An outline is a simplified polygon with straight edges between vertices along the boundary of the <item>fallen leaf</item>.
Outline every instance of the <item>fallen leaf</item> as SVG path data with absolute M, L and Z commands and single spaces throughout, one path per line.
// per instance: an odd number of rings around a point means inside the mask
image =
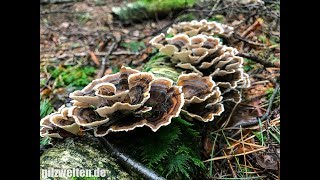
M 257 115 L 259 114 L 256 108 L 240 104 L 239 104 L 234 111 L 231 117 L 227 127 L 238 127 L 241 125 L 242 127 L 249 126 L 252 124 L 258 123 L 256 117 L 260 117 Z
M 278 165 L 277 161 L 273 156 L 260 154 L 256 153 L 253 153 L 253 154 L 255 157 L 257 161 L 257 165 L 258 163 L 262 168 L 267 169 L 278 170 Z
M 94 53 L 95 52 L 89 51 L 90 56 L 92 60 L 93 60 L 96 65 L 100 65 L 100 63 L 98 59 Z

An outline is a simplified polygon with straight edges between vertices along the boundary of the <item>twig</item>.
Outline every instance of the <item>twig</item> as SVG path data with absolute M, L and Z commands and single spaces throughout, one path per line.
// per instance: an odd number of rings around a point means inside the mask
M 208 16 L 210 16 L 214 13 L 213 12 L 217 7 L 221 0 L 217 0 L 217 2 L 216 2 Z
M 97 78 L 101 78 L 105 72 L 106 68 L 106 63 L 109 58 L 108 57 L 112 52 L 115 48 L 118 43 L 118 42 L 119 41 L 114 41 L 110 47 L 108 51 L 105 56 L 105 57 L 102 58 L 102 61 L 100 70 L 97 76 Z M 115 38 L 113 39 L 115 40 Z
M 233 35 L 234 38 L 245 42 L 249 44 L 257 46 L 266 47 L 266 45 L 264 44 L 254 42 L 244 38 L 239 35 L 235 33 Z
M 238 56 L 250 59 L 258 63 L 259 63 L 265 67 L 277 67 L 274 63 L 264 60 L 260 58 L 255 55 L 250 54 L 246 53 L 241 53 L 237 54 Z
M 106 67 L 106 63 L 109 58 L 107 57 L 109 56 L 111 52 L 114 48 L 116 44 L 116 42 L 114 42 L 109 49 L 106 55 L 104 55 L 106 56 L 102 58 L 102 61 L 100 70 L 97 76 L 97 78 L 101 78 L 103 75 L 105 71 Z
M 276 95 L 280 88 L 280 86 L 277 82 L 276 87 L 272 95 L 269 100 L 269 104 L 266 112 L 263 116 L 262 115 L 261 122 L 265 120 L 269 115 L 272 107 L 273 102 L 276 96 Z
M 141 175 L 145 178 L 155 180 L 162 180 L 166 179 L 158 175 L 153 171 L 149 169 L 140 163 L 134 160 L 127 155 L 123 153 L 119 152 L 119 150 L 114 147 L 106 138 L 101 138 L 102 141 L 111 152 L 111 156 L 115 157 L 120 163 L 135 172 Z
M 59 13 L 64 13 L 71 14 L 74 12 L 67 10 L 59 10 L 55 11 L 46 11 L 40 12 L 40 15 L 54 14 Z
M 221 125 L 222 129 L 226 127 L 229 123 L 232 116 L 235 110 L 239 103 L 236 103 L 233 108 L 229 116 L 228 117 L 227 122 L 226 120 L 224 124 L 223 122 L 223 124 L 222 127 Z
M 213 158 L 203 161 L 204 162 L 214 161 L 217 160 L 229 158 L 239 156 L 248 155 L 246 154 L 251 154 L 251 153 L 263 150 L 268 149 L 268 147 L 262 147 L 264 148 L 257 149 L 250 151 L 248 151 L 246 152 L 233 155 L 229 155 L 217 157 Z

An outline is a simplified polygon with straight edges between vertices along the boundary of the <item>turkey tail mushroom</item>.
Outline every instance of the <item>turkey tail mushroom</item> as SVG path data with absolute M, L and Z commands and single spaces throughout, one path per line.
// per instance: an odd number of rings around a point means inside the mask
M 239 88 L 248 88 L 250 84 L 249 75 L 243 71 L 243 58 L 238 56 L 238 51 L 234 48 L 223 45 L 218 37 L 222 36 L 227 37 L 233 33 L 233 27 L 205 20 L 181 22 L 173 25 L 167 32 L 171 37 L 162 33 L 150 40 L 150 44 L 158 50 L 162 61 L 157 63 L 156 68 L 142 72 L 123 66 L 118 73 L 110 75 L 94 80 L 82 89 L 72 92 L 69 96 L 72 100 L 72 107 L 62 107 L 56 112 L 43 118 L 40 122 L 40 136 L 47 137 L 63 138 L 76 135 L 80 135 L 87 130 L 93 129 L 94 135 L 98 137 L 104 136 L 111 132 L 130 131 L 138 127 L 148 126 L 154 133 L 163 126 L 170 124 L 173 117 L 177 117 L 181 114 L 190 119 L 194 119 L 204 122 L 212 121 L 224 112 L 226 101 L 238 103 L 242 100 Z M 176 75 L 168 79 L 168 74 Z M 157 67 L 165 65 L 165 68 Z

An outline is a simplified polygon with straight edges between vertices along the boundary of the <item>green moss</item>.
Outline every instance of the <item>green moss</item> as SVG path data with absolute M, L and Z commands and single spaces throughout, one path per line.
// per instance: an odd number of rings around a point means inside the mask
M 130 41 L 132 42 L 124 42 L 119 45 L 128 49 L 133 52 L 138 52 L 143 49 L 147 47 L 145 46 L 144 42 L 140 41 L 142 42 L 134 41 Z
M 49 72 L 55 80 L 56 82 L 56 88 L 68 86 L 73 86 L 79 88 L 81 88 L 85 86 L 90 83 L 93 79 L 93 75 L 95 74 L 96 70 L 94 67 L 88 66 L 69 66 L 63 67 L 59 66 L 61 67 L 51 68 L 50 67 Z
M 177 80 L 181 72 L 182 71 L 178 69 L 174 67 L 173 67 L 171 62 L 169 62 L 169 58 L 167 56 L 159 54 L 154 55 L 144 66 L 143 70 L 141 70 L 147 72 L 151 72 L 157 77 L 165 77 L 170 79 L 174 81 L 178 81 Z
M 171 11 L 182 9 L 189 7 L 191 7 L 195 4 L 196 0 L 161 0 L 162 1 L 156 0 L 139 0 L 137 1 L 132 3 L 128 3 L 125 5 L 121 7 L 113 7 L 112 9 L 113 13 L 117 15 L 121 21 L 133 21 L 137 20 L 140 21 L 147 18 L 153 17 L 158 13 L 168 14 Z
M 93 170 L 99 168 L 105 170 L 107 179 L 128 179 L 130 175 L 126 172 L 117 164 L 115 159 L 110 156 L 110 153 L 105 150 L 100 143 L 99 139 L 89 135 L 88 136 L 73 138 L 68 138 L 63 142 L 59 142 L 53 147 L 49 149 L 42 154 L 40 158 L 40 169 L 46 169 L 50 168 L 59 169 L 70 169 L 74 168 L 85 169 L 91 169 Z M 85 178 L 79 178 L 82 179 L 87 179 Z

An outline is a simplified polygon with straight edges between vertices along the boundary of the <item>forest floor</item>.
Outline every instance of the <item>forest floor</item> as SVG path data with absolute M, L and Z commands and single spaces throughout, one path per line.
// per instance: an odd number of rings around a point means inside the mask
M 173 13 L 169 13 L 165 18 L 154 18 L 142 20 L 138 22 L 122 22 L 112 14 L 112 7 L 121 6 L 125 3 L 119 0 L 85 0 L 81 1 L 71 1 L 66 3 L 40 4 L 40 76 L 41 118 L 56 110 L 63 104 L 70 101 L 68 94 L 76 89 L 81 89 L 92 80 L 105 74 L 111 74 L 117 72 L 121 66 L 125 65 L 140 70 L 149 58 L 148 55 L 154 50 L 148 42 L 154 36 L 167 30 L 172 24 L 182 21 L 199 20 L 204 19 L 217 21 L 235 27 L 235 32 L 231 41 L 226 43 L 230 46 L 237 48 L 244 60 L 244 70 L 250 75 L 251 87 L 242 91 L 244 97 L 241 103 L 236 104 L 220 128 L 209 129 L 208 136 L 202 136 L 202 147 L 201 151 L 205 167 L 200 174 L 210 179 L 279 179 L 280 167 L 280 34 L 280 17 L 279 13 L 280 1 L 265 0 L 263 4 L 255 3 L 242 3 L 234 1 L 214 1 L 197 3 L 192 7 Z M 40 138 L 40 144 L 46 144 L 47 140 Z

